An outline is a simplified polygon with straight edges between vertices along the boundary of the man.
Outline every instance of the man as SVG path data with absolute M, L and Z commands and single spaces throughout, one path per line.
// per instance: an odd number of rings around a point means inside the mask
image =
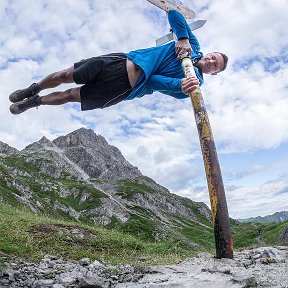
M 176 98 L 180 99 L 184 98 L 198 86 L 203 84 L 203 73 L 214 75 L 222 71 L 226 68 L 228 59 L 226 55 L 218 52 L 210 53 L 204 56 L 200 49 L 199 43 L 183 16 L 175 10 L 168 12 L 168 19 L 172 29 L 178 39 L 176 43 L 172 42 L 162 46 L 132 51 L 126 54 L 122 53 L 115 53 L 87 59 L 76 63 L 71 67 L 62 71 L 56 72 L 47 76 L 38 83 L 34 83 L 29 87 L 25 89 L 15 91 L 9 97 L 10 101 L 14 103 L 10 107 L 11 114 L 19 114 L 31 108 L 43 105 L 59 105 L 71 102 L 81 102 L 81 110 L 88 110 L 108 107 L 116 104 L 124 100 L 128 100 L 158 91 Z M 183 78 L 183 73 L 179 56 L 186 52 L 191 57 L 197 77 Z M 45 96 L 39 96 L 38 93 L 45 89 L 56 87 L 64 83 L 73 83 L 80 84 L 83 86 L 74 88 L 61 92 L 53 92 Z

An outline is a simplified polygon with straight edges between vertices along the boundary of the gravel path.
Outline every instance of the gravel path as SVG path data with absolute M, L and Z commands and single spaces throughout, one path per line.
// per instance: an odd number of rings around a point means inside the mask
M 215 259 L 211 254 L 205 253 L 201 253 L 196 257 L 187 260 L 179 264 L 175 265 L 148 266 L 141 268 L 129 265 L 117 266 L 106 265 L 97 261 L 92 262 L 87 257 L 77 262 L 65 261 L 55 256 L 47 255 L 42 259 L 40 263 L 28 263 L 23 261 L 5 262 L 0 269 L 0 288 L 5 287 L 14 288 L 18 287 L 33 288 L 62 288 L 71 287 L 122 288 L 126 287 L 141 288 L 154 288 L 158 287 L 175 288 L 205 288 L 209 287 L 218 288 L 238 288 L 259 287 L 288 288 L 288 246 L 278 246 L 276 247 L 265 247 L 237 252 L 235 252 L 234 259 Z M 145 258 L 139 260 L 145 261 Z

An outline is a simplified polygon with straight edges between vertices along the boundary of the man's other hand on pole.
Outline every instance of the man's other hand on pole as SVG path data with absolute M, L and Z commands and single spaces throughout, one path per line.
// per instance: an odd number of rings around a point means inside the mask
M 181 83 L 181 88 L 184 94 L 188 95 L 188 94 L 193 92 L 198 86 L 199 88 L 199 81 L 197 77 L 196 76 L 192 76 L 187 78 L 182 78 Z

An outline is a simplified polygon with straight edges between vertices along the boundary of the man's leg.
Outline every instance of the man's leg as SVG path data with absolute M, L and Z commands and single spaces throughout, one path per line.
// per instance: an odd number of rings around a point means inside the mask
M 76 88 L 72 88 L 67 90 L 63 92 L 53 92 L 45 96 L 42 96 L 34 95 L 23 100 L 15 103 L 10 106 L 10 112 L 15 115 L 20 114 L 31 108 L 37 107 L 41 105 L 61 105 L 70 102 L 79 102 L 81 101 L 80 96 L 80 87 Z
M 47 76 L 39 82 L 37 83 L 38 87 L 39 85 L 40 91 L 45 89 L 57 87 L 58 86 L 65 83 L 74 83 L 73 75 L 74 69 L 74 68 L 73 66 L 69 68 L 61 71 L 55 72 Z
M 53 92 L 49 94 L 44 96 L 40 96 L 42 106 L 43 105 L 60 105 L 71 102 L 81 102 L 80 95 L 80 87 L 76 88 L 72 88 L 67 90 L 63 92 Z
M 74 82 L 73 77 L 74 68 L 73 66 L 69 68 L 61 71 L 55 72 L 47 76 L 39 82 L 38 83 L 34 83 L 26 89 L 18 90 L 12 93 L 9 97 L 10 101 L 14 103 L 17 102 L 21 101 L 25 99 L 33 96 L 37 94 L 42 90 L 59 86 L 61 84 L 68 83 L 72 83 Z

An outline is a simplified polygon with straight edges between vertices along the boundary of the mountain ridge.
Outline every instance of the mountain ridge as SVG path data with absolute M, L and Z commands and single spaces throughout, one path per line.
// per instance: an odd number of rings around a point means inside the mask
M 127 179 L 134 180 L 140 177 L 145 177 L 159 189 L 171 193 L 168 189 L 158 184 L 153 180 L 145 176 L 143 176 L 139 169 L 128 162 L 117 147 L 109 145 L 106 139 L 100 135 L 96 135 L 92 129 L 87 129 L 82 127 L 66 135 L 60 136 L 51 141 L 44 136 L 39 140 L 27 145 L 24 149 L 19 150 L 5 143 L 0 141 L 0 155 L 18 155 L 23 154 L 30 155 L 38 151 L 48 151 L 57 153 L 59 158 L 61 158 L 70 165 L 70 173 L 79 180 L 96 179 L 113 180 L 118 179 Z M 236 219 L 241 222 L 259 222 L 257 223 L 282 222 L 288 220 L 288 211 L 281 211 L 270 215 Z M 53 177 L 60 177 L 60 174 L 55 171 L 55 167 L 49 167 L 48 163 L 43 162 L 39 170 Z M 97 165 L 88 162 L 93 157 L 98 159 Z M 202 212 L 209 218 L 206 210 Z M 101 184 L 96 187 L 101 190 Z M 105 152 L 103 156 L 99 151 Z M 90 143 L 96 143 L 96 146 Z M 99 169 L 98 165 L 103 167 Z
M 241 219 L 237 219 L 241 222 L 250 222 L 265 223 L 269 223 L 273 222 L 280 223 L 288 220 L 288 211 L 278 211 L 280 212 L 275 212 L 275 213 L 270 215 L 253 217 Z

